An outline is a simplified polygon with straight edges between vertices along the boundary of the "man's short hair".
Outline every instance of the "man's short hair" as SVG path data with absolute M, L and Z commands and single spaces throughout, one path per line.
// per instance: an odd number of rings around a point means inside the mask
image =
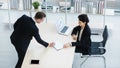
M 47 16 L 46 15 L 46 14 L 42 12 L 37 12 L 35 15 L 36 20 L 37 19 L 41 19 Z
M 89 18 L 88 18 L 87 14 L 82 14 L 78 16 L 78 18 L 80 21 L 88 23 L 89 22 Z

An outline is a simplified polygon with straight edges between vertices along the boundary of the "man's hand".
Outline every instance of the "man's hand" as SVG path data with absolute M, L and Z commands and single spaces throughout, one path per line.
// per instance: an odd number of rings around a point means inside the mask
M 65 43 L 63 47 L 64 48 L 66 48 L 71 47 L 70 43 Z
M 54 42 L 50 42 L 52 43 L 48 43 L 50 44 L 47 46 L 52 47 L 56 44 Z

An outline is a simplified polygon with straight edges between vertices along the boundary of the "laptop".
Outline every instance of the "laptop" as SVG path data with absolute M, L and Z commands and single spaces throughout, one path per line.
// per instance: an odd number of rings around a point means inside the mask
M 65 35 L 69 35 L 72 30 L 73 29 L 66 25 L 65 24 L 62 19 L 59 19 L 56 23 L 57 32 L 60 34 Z

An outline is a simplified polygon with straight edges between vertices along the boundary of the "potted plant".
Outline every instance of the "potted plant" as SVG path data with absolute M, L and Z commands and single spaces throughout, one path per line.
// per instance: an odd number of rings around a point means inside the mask
M 34 1 L 32 4 L 34 8 L 35 9 L 39 9 L 37 8 L 41 5 L 40 4 L 38 1 Z

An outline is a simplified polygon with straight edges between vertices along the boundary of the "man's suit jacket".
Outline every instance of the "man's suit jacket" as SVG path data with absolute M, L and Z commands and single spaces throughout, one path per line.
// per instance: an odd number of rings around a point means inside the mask
M 77 39 L 76 42 L 72 42 L 72 46 L 76 46 L 76 48 L 75 52 L 83 53 L 84 54 L 88 54 L 89 52 L 90 47 L 91 45 L 91 41 L 90 37 L 91 35 L 91 31 L 88 25 L 87 24 L 84 28 L 83 32 L 82 33 L 81 40 L 79 42 L 79 33 L 80 35 L 81 27 L 80 26 L 76 26 L 73 30 L 71 34 L 72 35 L 77 35 Z
M 37 41 L 38 42 L 46 47 L 48 46 L 48 43 L 42 40 L 39 34 L 39 30 L 35 24 L 35 23 L 32 18 L 25 15 L 24 15 L 18 19 L 15 23 L 14 26 L 14 30 L 10 38 L 13 45 L 17 48 L 19 48 L 25 51 L 26 51 L 33 36 L 34 38 L 35 36 L 35 38 Z

